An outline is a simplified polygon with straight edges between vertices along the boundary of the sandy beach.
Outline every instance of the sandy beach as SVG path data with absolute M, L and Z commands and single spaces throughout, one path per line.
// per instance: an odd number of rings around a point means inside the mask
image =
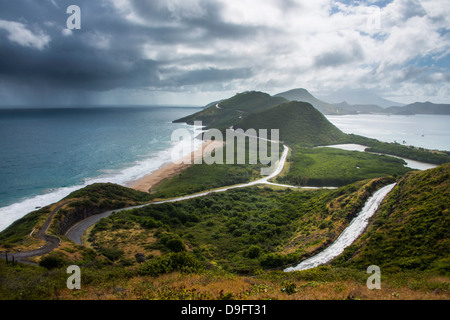
M 199 151 L 195 151 L 181 160 L 179 164 L 172 163 L 168 163 L 164 165 L 155 171 L 144 177 L 134 182 L 130 183 L 129 187 L 133 189 L 145 192 L 151 192 L 152 187 L 160 182 L 165 179 L 170 178 L 180 173 L 187 168 L 194 164 L 195 159 L 200 158 L 207 147 L 208 149 L 208 154 L 212 150 L 223 145 L 223 141 L 217 141 L 211 140 L 202 144 L 202 151 L 201 156 Z M 190 156 L 190 163 L 189 165 L 188 160 Z

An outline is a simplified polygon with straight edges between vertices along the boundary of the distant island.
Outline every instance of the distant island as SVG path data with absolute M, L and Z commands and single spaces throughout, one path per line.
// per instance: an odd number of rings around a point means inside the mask
M 403 115 L 426 114 L 435 114 L 450 115 L 450 104 L 435 104 L 431 102 L 417 102 L 402 106 L 396 106 L 382 107 L 374 103 L 368 104 L 350 104 L 345 101 L 337 103 L 331 103 L 325 102 L 315 97 L 305 89 L 301 88 L 297 89 L 294 89 L 274 95 L 277 97 L 282 97 L 290 101 L 302 101 L 310 103 L 312 105 L 318 110 L 324 114 L 329 115 L 362 114 L 382 114 Z M 383 103 L 389 103 L 386 99 Z

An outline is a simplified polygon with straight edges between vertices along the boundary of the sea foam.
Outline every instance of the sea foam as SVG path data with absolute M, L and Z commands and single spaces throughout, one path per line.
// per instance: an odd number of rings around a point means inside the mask
M 155 171 L 164 165 L 174 161 L 172 150 L 175 148 L 181 149 L 185 145 L 190 146 L 194 149 L 199 148 L 203 142 L 195 137 L 203 130 L 189 125 L 188 129 L 193 132 L 191 141 L 183 141 L 173 142 L 169 148 L 147 156 L 130 164 L 124 165 L 123 169 L 115 170 L 104 169 L 99 176 L 93 177 L 85 178 L 83 184 L 47 190 L 45 193 L 26 198 L 13 204 L 0 208 L 0 232 L 22 217 L 31 212 L 59 201 L 66 197 L 71 193 L 94 183 L 112 183 L 124 186 L 129 186 L 135 181 Z

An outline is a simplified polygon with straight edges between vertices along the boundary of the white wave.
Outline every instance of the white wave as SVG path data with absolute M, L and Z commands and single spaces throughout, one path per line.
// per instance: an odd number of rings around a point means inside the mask
M 193 132 L 191 141 L 183 141 L 171 144 L 169 148 L 153 154 L 146 158 L 137 161 L 128 165 L 121 169 L 115 170 L 107 169 L 101 170 L 101 174 L 96 177 L 89 177 L 84 179 L 83 184 L 52 189 L 43 194 L 24 199 L 16 203 L 0 208 L 0 233 L 14 222 L 29 213 L 38 209 L 59 201 L 71 193 L 94 183 L 112 183 L 124 186 L 129 186 L 135 181 L 153 172 L 162 166 L 173 161 L 172 156 L 172 149 L 180 146 L 180 144 L 189 144 L 194 148 L 198 148 L 204 142 L 194 138 L 199 132 L 197 127 L 189 126 L 188 129 Z

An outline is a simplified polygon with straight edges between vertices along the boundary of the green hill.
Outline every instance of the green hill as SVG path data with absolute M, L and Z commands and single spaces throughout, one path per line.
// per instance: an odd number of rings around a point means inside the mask
M 405 270 L 409 269 L 420 270 L 433 270 L 445 273 L 450 273 L 450 218 L 449 213 L 450 181 L 450 164 L 445 164 L 437 168 L 419 172 L 411 172 L 404 176 L 385 200 L 378 212 L 372 219 L 366 234 L 345 250 L 344 254 L 334 263 L 340 266 L 347 266 L 366 267 L 373 264 L 385 268 Z
M 279 97 L 273 97 L 266 93 L 253 91 L 238 94 L 228 99 L 215 103 L 211 104 L 203 110 L 194 114 L 188 116 L 174 121 L 176 123 L 183 123 L 194 124 L 194 121 L 201 121 L 208 128 L 215 128 L 221 130 L 227 129 L 232 126 L 241 119 L 245 117 L 250 113 L 256 112 L 270 108 L 288 101 L 286 99 Z
M 291 101 L 266 110 L 250 114 L 246 117 L 240 120 L 234 127 L 246 130 L 250 128 L 261 129 L 280 129 L 280 140 L 291 145 L 313 146 L 318 145 L 324 145 L 341 142 L 346 138 L 346 135 L 326 119 L 324 115 L 314 108 L 311 104 L 305 102 Z
M 231 98 L 222 101 L 208 107 L 201 111 L 183 118 L 175 120 L 174 122 L 184 122 L 192 125 L 195 121 L 200 121 L 208 128 L 215 128 L 223 131 L 231 127 L 235 129 L 241 128 L 245 130 L 250 129 L 280 129 L 280 140 L 291 145 L 313 146 L 330 144 L 344 141 L 347 136 L 327 120 L 323 114 L 313 107 L 310 103 L 294 101 L 289 101 L 281 97 L 274 97 L 262 92 L 252 91 L 238 94 Z

